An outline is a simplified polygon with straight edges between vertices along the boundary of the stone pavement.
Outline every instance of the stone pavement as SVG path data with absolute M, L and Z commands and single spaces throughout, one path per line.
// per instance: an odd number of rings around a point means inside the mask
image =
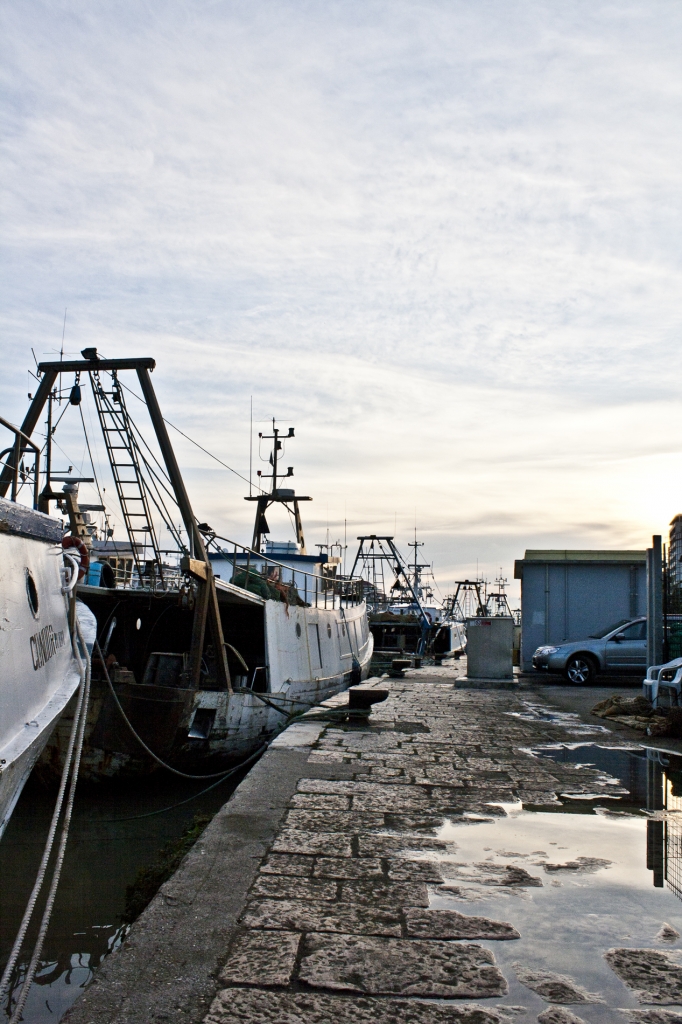
M 510 1007 L 472 1004 L 470 1000 L 505 996 L 509 988 L 492 952 L 477 940 L 518 938 L 518 932 L 505 922 L 429 908 L 429 889 L 437 892 L 445 880 L 428 854 L 448 847 L 437 835 L 445 821 L 505 814 L 501 804 L 555 805 L 559 792 L 594 792 L 600 772 L 537 761 L 520 748 L 567 738 L 563 727 L 511 716 L 525 709 L 521 692 L 457 690 L 453 671 L 445 669 L 435 676 L 425 669 L 404 680 L 374 680 L 372 685 L 390 688 L 389 700 L 376 706 L 368 724 L 302 723 L 291 727 L 277 742 L 283 745 L 309 744 L 308 764 L 332 769 L 327 779 L 302 777 L 250 891 L 219 978 L 221 988 L 205 1020 L 207 1024 L 374 1021 L 495 1022 L 509 1019 Z M 504 887 L 542 884 L 512 863 L 484 881 Z M 327 705 L 345 702 L 344 694 Z

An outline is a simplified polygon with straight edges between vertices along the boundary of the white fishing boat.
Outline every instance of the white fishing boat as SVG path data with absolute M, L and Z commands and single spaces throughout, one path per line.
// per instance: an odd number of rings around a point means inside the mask
M 51 403 L 60 397 L 76 406 L 82 401 L 81 376 L 89 381 L 114 486 L 118 514 L 126 524 L 127 542 L 114 541 L 91 520 L 108 512 L 109 497 L 93 504 L 79 495 L 94 479 L 53 473 L 48 466 L 40 499 L 45 509 L 54 501 L 68 518 L 67 529 L 79 548 L 87 574 L 77 594 L 97 619 L 97 644 L 93 652 L 91 693 L 80 776 L 93 779 L 146 774 L 163 763 L 186 773 L 207 774 L 251 754 L 282 729 L 293 716 L 368 676 L 373 645 L 360 581 L 330 573 L 325 557 L 307 556 L 298 502 L 309 500 L 282 486 L 277 462 L 282 443 L 274 423 L 271 486 L 246 499 L 256 501 L 256 521 L 250 546 L 228 541 L 195 519 L 150 379 L 153 359 L 103 360 L 89 348 L 81 361 L 40 364 L 41 383 L 21 429 L 30 436 L 47 402 L 49 425 L 52 421 Z M 154 429 L 160 459 L 152 452 L 128 413 L 121 372 L 134 369 Z M 265 513 L 273 504 L 289 509 L 296 525 L 296 540 L 289 546 L 262 551 L 268 530 Z M 40 761 L 42 769 L 60 771 L 71 726 L 68 713 L 63 716 Z M 56 377 L 74 373 L 74 383 L 54 397 Z M 175 541 L 174 552 L 160 544 L 161 530 Z M 88 451 L 95 447 L 95 437 L 88 437 Z
M 6 484 L 11 484 L 13 501 L 0 498 L 0 837 L 4 830 L 33 766 L 42 752 L 54 727 L 79 685 L 81 678 L 78 664 L 73 653 L 69 623 L 69 584 L 74 568 L 65 568 L 62 544 L 63 531 L 61 521 L 18 503 L 20 463 L 17 446 L 15 442 L 0 457 Z M 32 490 L 38 475 L 39 455 L 35 446 L 25 445 L 34 449 L 35 466 L 23 471 L 25 490 Z M 20 431 L 5 421 L 0 421 L 21 440 Z

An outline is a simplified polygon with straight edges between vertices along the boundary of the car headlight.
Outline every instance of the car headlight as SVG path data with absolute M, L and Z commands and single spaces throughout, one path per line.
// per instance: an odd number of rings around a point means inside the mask
M 559 651 L 560 647 L 550 646 L 541 647 L 536 650 L 535 654 L 540 656 L 549 655 L 553 654 Z

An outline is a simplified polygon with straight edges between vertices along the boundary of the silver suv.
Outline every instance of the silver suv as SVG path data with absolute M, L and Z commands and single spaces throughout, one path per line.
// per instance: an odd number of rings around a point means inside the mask
M 590 685 L 598 673 L 619 674 L 636 674 L 646 669 L 646 655 L 647 619 L 642 617 L 633 620 L 624 619 L 583 640 L 539 647 L 531 658 L 535 670 L 564 674 L 572 684 Z

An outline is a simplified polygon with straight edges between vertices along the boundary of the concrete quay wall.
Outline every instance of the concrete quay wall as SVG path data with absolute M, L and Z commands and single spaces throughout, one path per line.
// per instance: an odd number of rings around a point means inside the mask
M 491 1002 L 506 995 L 507 983 L 484 940 L 514 938 L 505 923 L 430 908 L 429 893 L 444 883 L 433 855 L 448 849 L 439 834 L 445 821 L 505 814 L 501 804 L 554 805 L 562 789 L 595 786 L 594 773 L 582 770 L 577 781 L 574 765 L 539 762 L 520 748 L 569 738 L 561 724 L 515 717 L 528 693 L 458 688 L 464 667 L 410 671 L 405 679 L 370 680 L 366 685 L 390 689 L 389 700 L 374 706 L 370 721 L 355 724 L 303 719 L 284 732 L 257 763 L 135 925 L 121 948 L 102 965 L 91 985 L 63 1018 L 69 1024 L 191 1024 L 332 1024 L 411 1021 L 420 1024 L 503 1024 L 509 1009 Z M 325 703 L 325 708 L 347 702 L 345 693 Z

